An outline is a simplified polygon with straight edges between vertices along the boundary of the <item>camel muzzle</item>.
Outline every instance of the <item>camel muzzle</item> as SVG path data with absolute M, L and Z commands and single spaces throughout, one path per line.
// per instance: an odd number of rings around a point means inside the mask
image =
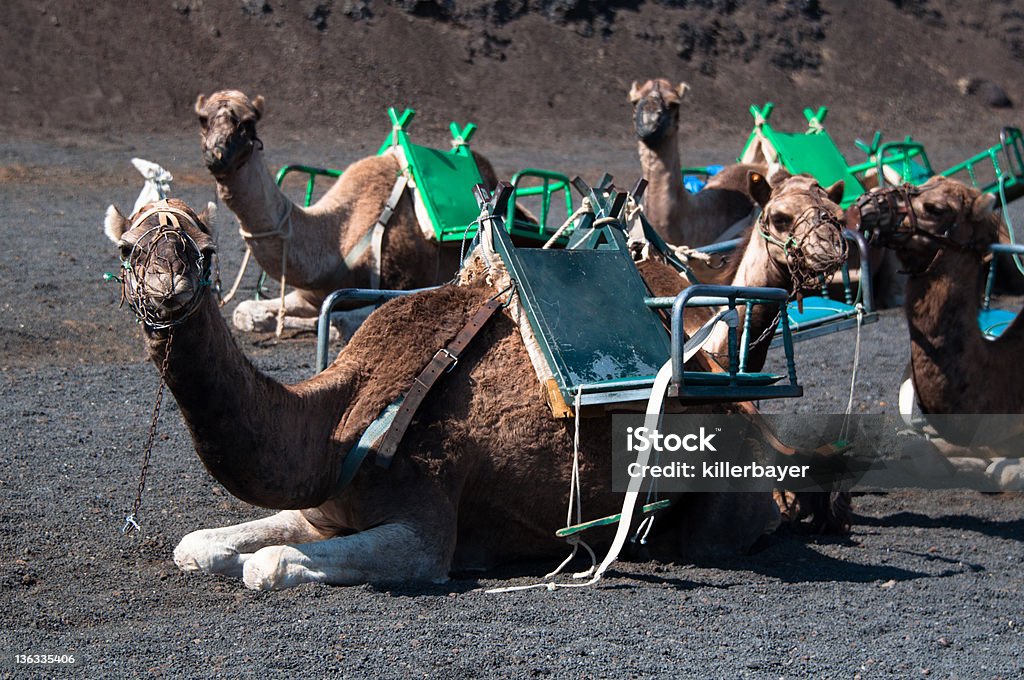
M 648 97 L 643 99 L 636 105 L 634 118 L 635 130 L 638 138 L 645 143 L 656 142 L 665 136 L 671 126 L 673 114 L 660 97 Z
M 912 198 L 919 193 L 918 189 L 909 185 L 897 186 L 872 191 L 861 196 L 846 212 L 847 222 L 851 229 L 860 230 L 871 245 L 882 247 L 897 247 L 907 242 L 917 229 L 917 217 L 912 204 Z
M 254 129 L 251 125 L 243 124 L 232 128 L 230 132 L 226 134 L 217 135 L 216 139 L 204 145 L 203 158 L 204 163 L 210 172 L 216 176 L 225 174 L 238 168 L 248 160 L 259 139 L 256 135 Z
M 209 260 L 195 241 L 185 232 L 161 224 L 147 231 L 136 241 L 124 262 L 124 274 L 122 280 L 122 296 L 139 320 L 149 329 L 157 330 L 170 328 L 183 322 L 197 310 L 206 288 L 210 286 Z

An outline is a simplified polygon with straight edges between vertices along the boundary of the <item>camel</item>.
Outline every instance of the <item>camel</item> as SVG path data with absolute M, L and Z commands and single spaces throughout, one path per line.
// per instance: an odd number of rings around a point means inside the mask
M 1024 414 L 1024 382 L 1013 368 L 1024 351 L 1024 318 L 1020 315 L 995 341 L 984 338 L 977 321 L 990 246 L 998 240 L 1000 221 L 994 210 L 996 197 L 954 180 L 937 175 L 918 187 L 908 185 L 888 188 L 865 195 L 858 203 L 853 215 L 871 242 L 893 250 L 908 273 L 905 294 L 905 310 L 910 334 L 912 379 L 920 407 L 943 439 L 957 445 L 993 443 L 1024 434 L 1016 417 L 1013 426 L 1002 425 L 986 433 L 978 430 L 978 418 L 954 418 L 955 414 Z
M 280 281 L 283 274 L 293 290 L 284 298 L 286 328 L 313 329 L 322 301 L 333 290 L 351 287 L 414 289 L 435 285 L 451 279 L 459 265 L 459 248 L 444 247 L 424 237 L 408 194 L 399 200 L 381 242 L 379 285 L 371 285 L 375 262 L 371 248 L 365 246 L 365 239 L 382 213 L 402 168 L 393 154 L 366 157 L 350 165 L 330 189 L 309 209 L 294 204 L 279 188 L 262 155 L 263 142 L 257 137 L 256 125 L 264 113 L 264 97 L 249 98 L 240 91 L 226 90 L 198 98 L 194 107 L 200 123 L 204 161 L 217 183 L 217 195 L 239 219 L 240 231 L 257 262 L 272 277 Z M 251 300 L 240 303 L 233 314 L 235 328 L 246 331 L 274 330 L 279 300 Z M 491 187 L 497 182 L 493 169 L 485 157 L 474 153 L 484 181 Z
M 645 213 L 652 226 L 669 243 L 695 247 L 713 242 L 736 223 L 749 224 L 755 207 L 752 197 L 745 193 L 747 172 L 753 170 L 764 174 L 765 168 L 749 165 L 730 165 L 708 180 L 706 187 L 696 194 L 690 194 L 683 185 L 679 146 L 679 106 L 689 88 L 684 82 L 675 87 L 666 79 L 653 79 L 641 85 L 633 83 L 628 97 L 634 109 L 634 122 L 643 176 L 649 182 L 644 201 Z
M 847 249 L 843 235 L 843 213 L 838 204 L 842 197 L 843 185 L 841 181 L 826 189 L 808 175 L 791 176 L 782 169 L 774 169 L 771 180 L 754 171 L 747 171 L 748 191 L 762 209 L 756 224 L 745 230 L 742 242 L 720 269 L 705 269 L 699 276 L 701 282 L 741 286 L 782 288 L 794 295 L 818 287 L 818 276 L 832 277 L 845 260 Z M 747 358 L 747 370 L 759 371 L 763 368 L 771 340 L 778 322 L 778 305 L 756 305 L 751 313 L 749 337 L 754 343 Z M 674 296 L 689 285 L 688 280 L 658 256 L 645 249 L 647 255 L 636 264 L 655 296 Z M 724 365 L 728 365 L 728 334 L 721 324 L 703 349 Z M 686 330 L 691 333 L 713 315 L 711 308 L 695 308 L 685 321 Z
M 773 168 L 771 181 L 756 171 L 747 171 L 748 191 L 762 209 L 756 225 L 747 228 L 736 252 L 717 269 L 703 268 L 699 276 L 703 283 L 774 288 L 783 288 L 795 296 L 805 286 L 815 286 L 818 276 L 830 277 L 842 265 L 847 253 L 843 235 L 843 213 L 839 206 L 843 193 L 843 182 L 838 182 L 825 190 L 808 175 L 791 176 L 780 168 Z M 849 493 L 795 493 L 776 490 L 775 497 L 785 521 L 795 523 L 807 517 L 813 517 L 813 530 L 818 533 L 844 533 L 849 529 L 851 510 Z M 762 304 L 752 308 L 748 333 L 751 345 L 746 364 L 747 371 L 763 370 L 779 318 L 777 305 Z M 674 296 L 689 285 L 689 280 L 649 248 L 642 248 L 637 267 L 651 291 L 657 296 Z M 720 323 L 703 349 L 722 367 L 729 366 L 728 331 Z M 709 319 L 716 311 L 706 307 L 697 307 L 684 320 L 685 331 L 692 333 Z M 790 272 L 790 258 L 794 255 L 807 266 L 804 272 Z M 797 253 L 791 254 L 777 244 L 791 242 L 799 244 Z M 744 307 L 740 305 L 740 319 L 745 323 Z
M 368 461 L 354 470 L 346 468 L 347 457 L 376 416 L 405 392 L 415 376 L 483 304 L 498 297 L 503 288 L 500 267 L 485 268 L 480 259 L 466 267 L 462 281 L 388 302 L 371 315 L 326 371 L 295 385 L 283 385 L 260 373 L 239 349 L 207 285 L 215 244 L 204 220 L 179 200 L 148 206 L 129 221 L 118 213 L 108 216 L 105 231 L 118 245 L 125 265 L 124 294 L 140 318 L 149 355 L 176 399 L 199 456 L 209 472 L 235 497 L 280 513 L 232 527 L 199 530 L 184 537 L 173 552 L 176 564 L 185 571 L 239 575 L 250 589 L 278 589 L 309 582 L 336 584 L 445 581 L 452 569 L 484 568 L 509 560 L 557 555 L 565 546 L 553 536 L 564 516 L 572 466 L 573 420 L 555 420 L 538 397 L 538 381 L 517 326 L 509 311 L 497 312 L 423 404 L 387 470 Z M 778 524 L 778 511 L 769 494 L 679 494 L 664 539 L 689 555 L 741 551 Z M 618 512 L 620 500 L 611 491 L 611 416 L 581 419 L 580 464 L 582 509 L 596 518 Z M 727 405 L 692 408 L 694 413 L 729 413 Z M 344 471 L 351 483 L 338 485 Z

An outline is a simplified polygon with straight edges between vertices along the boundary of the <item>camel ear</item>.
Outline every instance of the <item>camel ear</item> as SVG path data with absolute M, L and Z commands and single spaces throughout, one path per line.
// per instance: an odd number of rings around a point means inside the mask
M 677 89 L 677 94 L 680 100 L 684 99 L 687 92 L 691 89 L 689 85 L 685 82 L 681 82 Z
M 206 103 L 206 99 L 203 94 L 199 94 L 196 101 L 194 106 L 194 110 L 197 115 L 201 115 Z
M 214 233 L 217 214 L 217 206 L 212 202 L 208 202 L 205 209 L 198 215 L 199 221 L 208 228 L 211 234 Z
M 748 171 L 747 175 L 748 187 L 748 191 L 751 197 L 763 208 L 766 206 L 771 196 L 772 188 L 765 176 L 758 172 L 754 171 Z
M 826 193 L 831 201 L 837 205 L 841 203 L 844 193 L 845 185 L 843 180 L 839 180 L 826 189 Z
M 255 111 L 255 120 L 259 120 L 263 114 L 264 106 L 264 99 L 262 95 L 258 95 L 252 100 L 252 105 Z
M 129 228 L 129 222 L 114 205 L 109 205 L 106 211 L 104 223 L 104 232 L 109 239 L 116 244 L 120 244 L 123 235 Z
M 205 241 L 197 239 L 197 243 L 204 252 L 216 252 L 215 227 L 215 223 L 217 212 L 217 206 L 212 202 L 208 202 L 205 209 L 197 216 L 199 223 L 207 228 L 209 238 Z
M 639 86 L 637 81 L 633 81 L 630 89 L 629 96 L 629 101 L 634 102 L 640 99 L 640 95 Z
M 982 193 L 972 202 L 971 209 L 971 215 L 972 221 L 981 221 L 989 217 L 993 213 L 996 203 L 996 199 L 994 195 L 989 193 Z
M 777 161 L 772 161 L 767 168 L 767 177 L 771 186 L 777 186 L 793 176 Z

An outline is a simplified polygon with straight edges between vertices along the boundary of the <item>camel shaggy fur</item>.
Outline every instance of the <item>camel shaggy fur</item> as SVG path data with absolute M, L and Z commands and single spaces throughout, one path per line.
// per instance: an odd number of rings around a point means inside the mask
M 344 458 L 380 411 L 402 395 L 436 350 L 449 342 L 478 307 L 497 293 L 480 266 L 469 266 L 461 283 L 391 301 L 372 314 L 326 371 L 295 385 L 282 385 L 256 370 L 237 345 L 205 283 L 215 246 L 202 218 L 174 199 L 154 213 L 128 221 L 115 212 L 106 226 L 138 284 L 125 288 L 135 307 L 145 311 L 144 335 L 148 351 L 178 403 L 197 452 L 209 472 L 235 497 L 282 513 L 234 527 L 200 530 L 184 537 L 173 553 L 175 561 L 183 570 L 237 575 L 252 589 L 278 589 L 309 582 L 344 584 L 445 580 L 453 568 L 485 567 L 515 559 L 554 556 L 565 548 L 553 535 L 564 519 L 573 457 L 573 421 L 551 419 L 515 320 L 506 312 L 498 313 L 424 402 L 388 470 L 365 462 L 347 487 L 337 487 Z M 778 510 L 767 494 L 694 494 L 677 497 L 671 521 L 663 523 L 663 541 L 683 555 L 743 551 L 778 523 Z M 611 490 L 611 417 L 605 416 L 581 421 L 580 466 L 583 511 L 593 518 L 614 514 L 621 501 Z M 188 216 L 175 228 L 158 226 L 170 208 Z M 724 412 L 727 406 L 707 406 L 692 412 Z M 599 531 L 587 540 L 605 541 L 610 534 Z
M 704 189 L 692 195 L 683 186 L 679 146 L 679 109 L 689 87 L 685 82 L 675 87 L 666 79 L 653 79 L 642 84 L 633 83 L 628 97 L 634 109 L 634 124 L 643 176 L 649 182 L 644 199 L 645 213 L 652 226 L 669 243 L 694 247 L 711 243 L 736 223 L 749 224 L 756 207 L 752 198 L 745 190 L 747 171 L 754 170 L 764 174 L 766 168 L 748 165 L 732 165 L 710 178 Z

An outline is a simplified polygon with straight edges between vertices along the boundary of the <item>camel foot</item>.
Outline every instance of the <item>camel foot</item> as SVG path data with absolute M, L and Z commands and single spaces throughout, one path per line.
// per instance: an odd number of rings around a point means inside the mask
M 277 328 L 278 301 L 247 300 L 240 303 L 235 309 L 232 315 L 232 323 L 237 330 L 245 332 L 275 332 Z M 304 317 L 285 314 L 283 329 L 289 331 L 296 331 L 317 332 L 317 316 Z M 333 337 L 338 338 L 337 332 L 332 328 Z
M 398 524 L 387 524 L 350 535 L 297 545 L 274 545 L 259 549 L 245 561 L 242 576 L 245 587 L 256 590 L 278 590 L 308 583 L 322 583 L 332 585 L 380 584 L 410 582 L 444 583 L 448 577 L 449 560 L 436 552 L 437 545 L 432 541 L 424 541 L 414 528 Z
M 987 475 L 1000 491 L 1024 491 L 1024 459 L 1018 458 L 1001 458 L 993 460 L 986 470 Z
M 249 556 L 241 554 L 233 547 L 214 538 L 211 530 L 199 530 L 186 535 L 174 549 L 173 558 L 176 565 L 184 572 L 199 572 L 207 574 L 220 574 L 237 577 L 242 575 L 243 565 Z
M 244 584 L 247 588 L 254 590 L 278 590 L 295 586 L 304 583 L 323 581 L 323 574 L 309 569 L 305 562 L 305 556 L 298 550 L 289 546 L 268 546 L 257 551 L 244 565 L 242 576 Z
M 849 533 L 853 518 L 851 494 L 847 492 L 793 492 L 776 490 L 773 494 L 775 502 L 779 508 L 782 519 L 786 524 L 794 525 L 809 517 L 811 531 L 816 534 L 833 535 L 844 535 Z

